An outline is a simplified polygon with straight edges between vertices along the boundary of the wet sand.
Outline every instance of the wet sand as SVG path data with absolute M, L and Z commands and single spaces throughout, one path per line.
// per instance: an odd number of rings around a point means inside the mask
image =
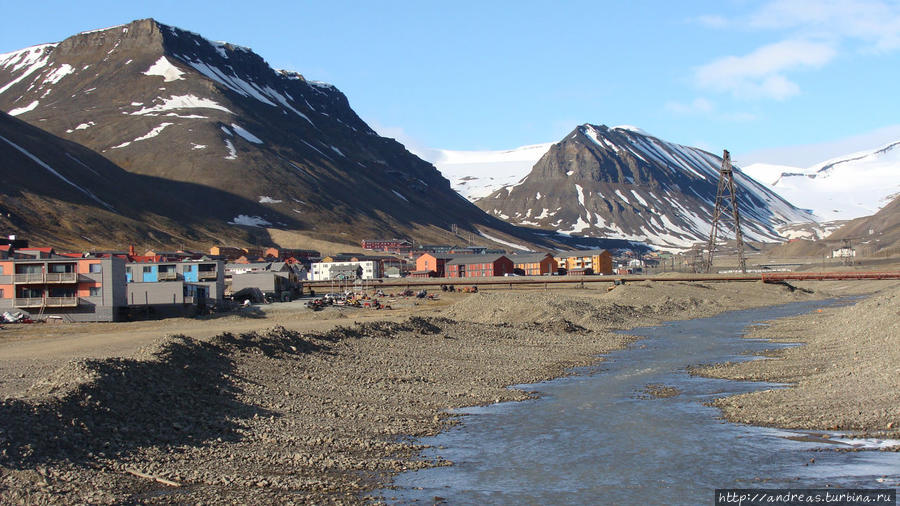
M 92 503 L 356 503 L 365 501 L 367 492 L 383 487 L 397 471 L 449 463 L 424 461 L 412 439 L 440 431 L 455 422 L 446 409 L 528 397 L 528 393 L 505 388 L 513 384 L 531 383 L 565 374 L 570 367 L 597 362 L 599 354 L 624 347 L 631 338 L 613 330 L 710 315 L 729 310 L 855 293 L 884 286 L 870 283 L 815 283 L 813 293 L 759 283 L 665 283 L 641 282 L 612 289 L 496 291 L 454 295 L 439 301 L 382 312 L 347 309 L 313 313 L 300 308 L 269 308 L 251 317 L 231 316 L 207 320 L 181 320 L 0 331 L 0 495 L 13 502 Z

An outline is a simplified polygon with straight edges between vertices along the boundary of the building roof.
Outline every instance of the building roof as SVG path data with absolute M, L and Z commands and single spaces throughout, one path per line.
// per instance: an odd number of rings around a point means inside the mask
M 502 258 L 509 258 L 504 255 L 462 255 L 460 256 L 455 256 L 447 262 L 449 263 L 447 264 L 454 265 L 493 263 Z
M 533 254 L 520 254 L 510 255 L 508 258 L 516 264 L 525 263 L 537 263 L 542 261 L 549 256 L 552 258 L 552 255 L 549 253 L 537 253 Z
M 454 258 L 463 255 L 456 255 L 440 253 L 434 253 L 426 252 L 416 258 L 422 257 L 420 256 L 428 255 L 436 259 L 441 260 L 450 260 Z
M 602 254 L 609 251 L 604 249 L 599 249 L 597 250 L 581 250 L 559 251 L 554 254 L 555 257 L 569 258 L 570 257 L 593 256 Z

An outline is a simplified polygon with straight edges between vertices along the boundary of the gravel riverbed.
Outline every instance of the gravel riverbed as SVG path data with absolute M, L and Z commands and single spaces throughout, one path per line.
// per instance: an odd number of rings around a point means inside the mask
M 252 319 L 169 320 L 158 322 L 160 337 L 147 341 L 153 324 L 61 327 L 33 337 L 21 329 L 0 331 L 0 495 L 8 503 L 98 504 L 131 503 L 255 504 L 348 503 L 378 501 L 367 494 L 390 483 L 391 477 L 402 470 L 453 464 L 422 459 L 414 438 L 434 434 L 456 422 L 447 409 L 527 398 L 530 393 L 506 388 L 510 385 L 536 382 L 566 374 L 570 368 L 603 360 L 599 355 L 625 346 L 632 338 L 614 330 L 715 314 L 723 311 L 832 296 L 864 289 L 860 283 L 849 288 L 827 283 L 811 284 L 812 292 L 759 283 L 722 283 L 640 282 L 605 290 L 519 290 L 456 294 L 446 300 L 393 311 L 330 310 L 314 313 L 301 309 L 265 312 Z M 885 426 L 889 418 L 867 412 L 859 421 L 868 429 Z M 896 321 L 896 299 L 882 309 Z M 898 388 L 873 402 L 894 402 Z M 111 350 L 96 342 L 98 334 L 116 345 Z M 852 365 L 843 354 L 835 361 Z

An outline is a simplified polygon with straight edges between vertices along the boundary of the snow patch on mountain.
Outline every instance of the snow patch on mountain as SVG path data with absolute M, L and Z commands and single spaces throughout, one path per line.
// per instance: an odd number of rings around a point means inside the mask
M 183 109 L 191 109 L 202 108 L 220 110 L 232 114 L 234 113 L 223 106 L 212 100 L 207 98 L 199 98 L 192 94 L 187 95 L 173 96 L 166 98 L 159 97 L 155 100 L 161 100 L 163 104 L 158 104 L 151 107 L 145 107 L 141 110 L 129 113 L 132 115 L 152 115 L 159 112 Z
M 228 160 L 233 160 L 237 159 L 237 153 L 236 149 L 233 144 L 229 139 L 225 139 L 224 141 L 229 154 L 224 158 Z
M 183 79 L 184 72 L 173 65 L 165 56 L 161 56 L 147 71 L 143 72 L 144 75 L 151 76 L 160 76 L 164 78 L 164 82 L 169 82 Z
M 255 227 L 268 227 L 272 223 L 259 216 L 252 216 L 240 214 L 227 223 L 230 225 L 239 225 Z
M 527 247 L 520 244 L 515 243 L 503 240 L 496 237 L 490 235 L 482 231 L 478 230 L 479 235 L 485 238 L 494 242 L 508 246 L 514 249 L 525 251 L 530 251 L 530 248 Z
M 35 100 L 28 105 L 23 107 L 17 108 L 10 110 L 8 114 L 12 116 L 16 116 L 30 111 L 35 109 L 39 105 L 39 101 Z
M 452 188 L 469 200 L 474 201 L 486 196 L 501 188 L 515 184 L 525 177 L 534 165 L 549 149 L 553 142 L 519 147 L 511 150 L 487 151 L 466 151 L 435 149 L 424 150 L 420 155 L 435 166 L 451 183 Z
M 58 45 L 54 43 L 34 46 L 17 51 L 0 55 L 0 65 L 4 69 L 12 72 L 16 72 L 23 68 L 28 67 L 25 71 L 16 78 L 0 87 L 0 95 L 6 91 L 46 65 L 49 60 L 49 53 Z
M 134 142 L 140 141 L 148 139 L 155 137 L 161 133 L 166 127 L 173 125 L 173 123 L 163 122 L 158 126 L 152 129 L 151 131 L 144 135 L 134 139 Z
M 856 153 L 818 163 L 808 168 L 802 168 L 768 164 L 753 164 L 746 167 L 745 172 L 762 181 L 772 190 L 801 208 L 811 209 L 821 220 L 827 221 L 852 219 L 873 214 L 890 202 L 892 196 L 900 193 L 900 140 L 875 149 Z
M 75 69 L 71 65 L 67 64 L 62 64 L 47 75 L 42 84 L 56 84 L 64 77 L 75 72 Z
M 263 141 L 242 127 L 232 122 L 231 126 L 237 134 L 246 140 L 252 143 L 259 144 L 263 144 Z

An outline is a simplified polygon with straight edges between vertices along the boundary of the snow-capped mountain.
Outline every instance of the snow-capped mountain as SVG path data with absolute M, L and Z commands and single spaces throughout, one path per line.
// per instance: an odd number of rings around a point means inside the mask
M 487 196 L 500 188 L 518 183 L 531 169 L 534 165 L 549 149 L 553 142 L 534 145 L 524 146 L 509 150 L 491 151 L 466 151 L 434 149 L 422 154 L 428 161 L 432 162 L 451 183 L 452 188 L 469 200 L 474 201 Z
M 231 226 L 223 221 L 197 215 L 191 203 L 177 196 L 190 192 L 196 200 L 214 201 L 251 210 L 254 215 L 267 212 L 262 204 L 246 201 L 230 193 L 204 186 L 171 182 L 128 172 L 97 153 L 76 143 L 62 139 L 0 111 L 0 230 L 26 237 L 36 244 L 47 244 L 74 249 L 102 245 L 120 248 L 128 244 L 152 246 L 219 242 L 254 243 L 256 234 L 266 234 L 265 229 Z
M 900 194 L 900 140 L 875 149 L 835 158 L 804 169 L 794 167 L 766 164 L 754 164 L 746 166 L 743 171 L 799 207 L 812 210 L 821 220 L 827 221 L 852 219 L 873 214 L 890 202 L 893 196 Z
M 578 127 L 561 141 L 553 145 L 521 181 L 500 189 L 475 203 L 484 210 L 512 223 L 557 231 L 561 233 L 592 237 L 613 237 L 645 242 L 664 248 L 680 249 L 708 239 L 722 159 L 705 151 L 664 141 L 633 127 L 624 126 L 611 128 L 586 124 Z M 782 241 L 776 228 L 789 223 L 815 221 L 810 213 L 795 207 L 734 167 L 744 239 L 754 241 Z M 731 226 L 725 226 L 726 235 L 733 234 Z
M 297 229 L 328 238 L 375 236 L 402 236 L 423 237 L 457 227 L 472 232 L 483 226 L 511 234 L 530 235 L 489 216 L 458 195 L 432 165 L 411 154 L 399 142 L 379 136 L 350 108 L 347 98 L 333 85 L 308 80 L 296 72 L 275 70 L 248 48 L 208 40 L 197 34 L 146 19 L 115 27 L 80 33 L 58 43 L 46 44 L 0 55 L 0 109 L 59 137 L 87 146 L 129 172 L 171 184 L 167 192 L 190 208 L 192 217 L 213 219 L 232 226 Z M 230 198 L 208 199 L 190 189 L 199 186 L 215 189 Z M 142 186 L 120 188 L 126 194 L 146 191 Z

